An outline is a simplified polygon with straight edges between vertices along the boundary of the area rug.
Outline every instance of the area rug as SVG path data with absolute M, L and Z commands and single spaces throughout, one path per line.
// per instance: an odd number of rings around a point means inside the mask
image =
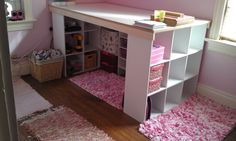
M 88 92 L 97 97 L 101 99 L 111 105 L 119 109 L 122 109 L 122 105 L 124 93 L 125 85 L 125 78 L 117 75 L 113 73 L 109 73 L 102 70 L 95 70 L 97 71 L 89 72 L 79 75 L 75 76 L 69 79 L 71 81 Z
M 182 141 L 201 141 L 199 140 L 206 141 L 219 141 L 223 140 L 226 135 L 232 130 L 236 123 L 236 109 L 231 109 L 223 106 L 216 103 L 212 100 L 208 99 L 205 97 L 195 94 L 178 106 L 174 108 L 169 111 L 149 120 L 145 121 L 144 123 L 140 124 L 139 131 L 147 137 L 153 141 L 177 141 L 175 140 Z
M 32 113 L 36 111 L 40 111 L 44 109 L 47 109 L 52 106 L 51 104 L 42 97 L 28 84 L 23 80 L 19 78 L 15 78 L 13 81 L 14 98 L 15 100 L 16 113 L 17 119 L 19 119 Z
M 112 141 L 114 140 L 110 137 L 103 131 L 94 126 L 89 122 L 79 115 L 75 113 L 75 112 L 68 108 L 63 106 L 59 106 L 61 107 L 51 108 L 46 112 L 36 115 L 32 115 L 31 118 L 24 121 L 19 125 L 23 127 L 23 128 L 35 138 L 38 140 L 43 141 Z

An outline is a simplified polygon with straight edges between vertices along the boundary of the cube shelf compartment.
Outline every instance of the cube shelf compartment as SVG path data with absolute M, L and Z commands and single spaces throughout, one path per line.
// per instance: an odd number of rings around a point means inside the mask
M 202 61 L 198 59 L 201 58 L 202 54 L 202 51 L 199 51 L 194 54 L 192 54 L 188 56 L 186 69 L 185 76 L 185 80 L 187 80 L 197 75 L 198 75 L 200 67 L 201 62 Z

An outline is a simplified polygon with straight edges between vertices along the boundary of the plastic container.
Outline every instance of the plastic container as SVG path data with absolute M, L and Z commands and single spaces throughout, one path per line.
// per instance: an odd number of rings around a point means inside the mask
M 163 60 L 164 55 L 164 51 L 165 47 L 158 45 L 153 45 L 151 55 L 151 60 L 150 61 L 151 65 L 152 65 L 156 64 L 162 60 Z

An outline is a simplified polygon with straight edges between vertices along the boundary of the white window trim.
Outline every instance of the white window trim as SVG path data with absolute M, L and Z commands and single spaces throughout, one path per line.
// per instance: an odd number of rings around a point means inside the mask
M 33 23 L 37 20 L 33 19 L 32 12 L 32 0 L 23 0 L 24 6 L 25 19 L 21 21 L 9 21 L 7 22 L 8 32 L 15 31 L 24 30 L 28 30 L 33 28 Z
M 234 56 L 236 57 L 236 43 L 231 42 L 222 40 L 219 40 L 219 35 L 221 30 L 221 26 L 223 22 L 224 14 L 224 13 L 226 6 L 227 0 L 216 0 L 213 17 L 209 34 L 209 38 L 208 38 L 204 41 L 208 42 L 208 49 L 214 51 L 222 53 L 229 55 Z

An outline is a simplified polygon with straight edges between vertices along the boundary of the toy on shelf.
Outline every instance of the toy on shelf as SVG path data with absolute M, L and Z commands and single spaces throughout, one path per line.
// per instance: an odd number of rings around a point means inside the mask
M 24 19 L 24 15 L 22 10 L 13 10 L 12 12 L 11 10 L 11 15 L 10 20 L 12 21 L 23 20 Z
M 75 20 L 70 18 L 66 18 L 65 23 L 65 32 L 68 32 L 81 31 L 81 27 L 79 23 Z
M 74 47 L 75 49 L 80 51 L 80 50 L 84 49 L 83 48 L 82 44 L 83 36 L 82 34 L 74 34 L 73 37 L 77 42 L 77 43 Z

